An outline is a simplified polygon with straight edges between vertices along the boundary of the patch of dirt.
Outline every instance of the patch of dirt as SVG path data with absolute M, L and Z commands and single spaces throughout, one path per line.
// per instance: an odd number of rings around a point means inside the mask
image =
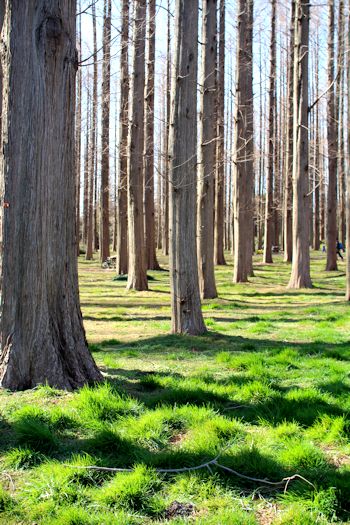
M 184 438 L 186 435 L 186 433 L 179 433 L 174 435 L 169 439 L 169 443 L 173 444 L 172 445 L 180 443 Z
M 322 450 L 324 451 L 327 456 L 327 459 L 337 468 L 339 468 L 345 465 L 350 465 L 350 456 L 344 453 L 340 452 L 333 448 L 328 446 L 321 446 Z
M 175 517 L 187 517 L 193 514 L 195 510 L 194 504 L 190 503 L 181 503 L 177 501 L 173 501 L 166 511 L 165 515 L 167 519 L 171 519 Z
M 271 525 L 274 521 L 276 518 L 278 514 L 278 510 L 277 505 L 273 505 L 271 506 L 267 506 L 259 507 L 256 512 L 257 520 L 258 518 L 258 523 L 261 525 Z

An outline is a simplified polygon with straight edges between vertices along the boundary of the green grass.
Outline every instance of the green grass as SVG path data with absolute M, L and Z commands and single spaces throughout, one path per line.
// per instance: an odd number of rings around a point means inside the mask
M 197 338 L 170 335 L 169 272 L 151 272 L 150 291 L 127 293 L 124 280 L 115 280 L 113 271 L 100 269 L 98 262 L 79 261 L 81 300 L 89 346 L 105 377 L 103 384 L 85 387 L 76 393 L 62 392 L 44 385 L 33 390 L 14 394 L 0 390 L 0 524 L 76 525 L 127 524 L 266 525 L 350 523 L 350 311 L 344 299 L 344 268 L 341 262 L 339 272 L 324 272 L 324 255 L 312 253 L 313 290 L 286 290 L 290 269 L 277 255 L 273 265 L 264 265 L 256 258 L 253 277 L 248 284 L 232 285 L 232 265 L 216 269 L 219 297 L 213 301 L 204 301 L 203 312 L 209 333 Z M 216 467 L 183 473 L 158 473 L 156 469 L 196 466 L 219 455 L 221 464 L 246 476 L 274 481 L 297 474 L 306 478 L 290 482 L 286 490 L 236 476 Z M 90 465 L 125 468 L 131 471 L 117 473 L 79 468 Z

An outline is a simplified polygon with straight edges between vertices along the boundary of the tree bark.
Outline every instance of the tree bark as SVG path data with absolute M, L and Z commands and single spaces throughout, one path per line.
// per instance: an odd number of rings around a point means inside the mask
M 1 266 L 0 385 L 11 390 L 27 389 L 46 382 L 55 387 L 69 389 L 81 386 L 86 382 L 100 380 L 101 376 L 88 352 L 79 304 L 75 222 L 75 192 L 74 137 L 75 80 L 77 65 L 75 21 L 76 4 L 74 0 L 39 0 L 27 3 L 20 0 L 7 0 L 6 5 L 6 32 L 2 40 L 2 60 L 4 76 L 3 147 L 0 159 L 1 189 L 1 234 L 2 256 Z
M 347 243 L 346 256 L 346 292 L 345 296 L 347 301 L 350 301 L 350 169 L 348 169 L 346 176 L 346 239 Z M 347 89 L 348 95 L 350 92 L 350 55 L 348 52 L 346 61 L 347 65 Z M 347 137 L 348 168 L 350 164 L 350 135 L 348 132 Z M 348 131 L 350 128 L 350 114 L 349 107 L 348 105 L 347 121 L 347 125 Z M 348 31 L 348 36 L 347 45 L 348 51 L 350 48 L 350 31 Z M 348 27 L 350 27 L 350 12 L 349 10 L 348 23 Z
M 253 68 L 252 53 L 252 34 L 253 4 L 252 0 L 240 0 L 238 7 L 238 35 L 237 58 L 236 97 L 235 127 L 233 152 L 234 200 L 234 265 L 233 282 L 246 282 L 251 271 L 252 267 L 253 200 L 253 183 L 254 179 L 253 166 L 253 104 L 252 81 Z
M 294 97 L 293 108 L 294 112 L 293 117 L 293 255 L 291 275 L 288 288 L 308 288 L 312 287 L 310 272 L 309 233 L 309 171 L 308 148 L 308 67 L 309 45 L 309 3 L 305 0 L 296 0 L 295 13 L 295 38 L 294 61 L 294 80 L 293 93 Z
M 200 89 L 200 126 L 199 135 L 200 145 L 199 149 L 198 190 L 198 260 L 200 292 L 202 298 L 217 298 L 214 270 L 214 184 L 216 133 L 216 122 L 213 116 L 215 108 L 216 88 L 217 42 L 216 0 L 203 0 L 202 9 L 203 14 L 202 21 L 202 40 L 203 44 Z
M 314 171 L 315 175 L 314 188 L 314 200 L 315 204 L 314 215 L 314 222 L 313 227 L 314 231 L 313 240 L 313 246 L 315 250 L 320 250 L 320 192 L 321 178 L 320 155 L 320 136 L 319 113 L 319 104 L 317 104 L 315 110 L 315 156 L 314 161 L 315 167 Z M 319 96 L 319 42 L 318 31 L 316 36 L 315 79 L 315 94 L 316 100 Z
M 170 89 L 171 67 L 171 45 L 170 22 L 170 18 L 171 14 L 170 9 L 170 0 L 168 0 L 167 5 L 168 14 L 167 21 L 167 48 L 166 71 L 166 85 L 165 102 L 166 106 L 165 110 L 166 120 L 164 128 L 163 143 L 164 150 L 163 167 L 164 167 L 163 174 L 162 188 L 163 192 L 162 213 L 162 247 L 163 255 L 169 255 L 169 137 L 170 115 Z
M 134 10 L 133 33 L 132 68 L 130 95 L 131 104 L 130 109 L 130 119 L 128 139 L 128 166 L 127 170 L 128 186 L 128 276 L 127 289 L 148 290 L 145 255 L 144 234 L 143 191 L 144 182 L 143 177 L 143 159 L 144 133 L 144 100 L 145 78 L 145 61 L 144 57 L 146 16 L 146 0 L 135 0 Z
M 219 44 L 219 56 L 217 88 L 217 139 L 216 152 L 215 207 L 215 220 L 214 243 L 214 264 L 219 265 L 226 265 L 224 253 L 224 200 L 225 178 L 225 160 L 224 127 L 225 99 L 225 0 L 220 0 L 220 7 Z
M 103 49 L 102 93 L 102 122 L 101 145 L 101 165 L 100 214 L 100 257 L 101 261 L 105 261 L 110 255 L 109 207 L 109 179 L 110 167 L 109 156 L 110 108 L 110 60 L 111 38 L 111 0 L 105 0 L 104 9 Z
M 274 163 L 274 126 L 275 104 L 275 89 L 276 67 L 276 0 L 271 0 L 272 13 L 271 18 L 271 31 L 270 54 L 270 66 L 269 89 L 269 119 L 268 152 L 268 162 L 267 171 L 266 192 L 265 223 L 264 247 L 263 262 L 266 263 L 272 263 L 273 221 L 273 207 Z
M 147 63 L 145 90 L 145 127 L 144 132 L 145 136 L 144 153 L 144 179 L 145 183 L 144 198 L 145 228 L 146 265 L 149 270 L 159 270 L 159 266 L 156 255 L 155 232 L 154 186 L 154 83 L 155 53 L 156 7 L 155 0 L 148 0 L 147 48 L 147 52 L 146 65 Z
M 197 85 L 198 51 L 197 47 L 198 29 L 198 0 L 176 0 L 175 43 L 175 53 L 172 73 L 171 120 L 169 142 L 170 164 L 170 271 L 172 314 L 172 333 L 202 334 L 206 331 L 201 311 L 197 265 L 196 240 L 196 191 L 197 143 Z
M 94 185 L 96 156 L 96 136 L 97 120 L 98 74 L 98 67 L 97 62 L 98 58 L 97 53 L 97 41 L 96 18 L 96 8 L 94 3 L 92 7 L 93 35 L 93 47 L 94 51 L 93 62 L 93 83 L 92 106 L 92 119 L 90 143 L 89 156 L 88 192 L 88 206 L 87 229 L 86 260 L 93 260 L 93 245 L 94 211 Z
M 337 137 L 335 107 L 335 96 L 333 82 L 334 84 L 334 60 L 335 56 L 334 49 L 334 0 L 329 0 L 328 4 L 329 12 L 328 39 L 328 85 L 331 86 L 328 90 L 327 95 L 327 131 L 328 153 L 328 183 L 327 206 L 327 222 L 326 226 L 327 244 L 327 256 L 326 271 L 332 271 L 337 270 L 337 255 L 336 251 L 337 235 Z
M 76 198 L 76 227 L 77 249 L 77 256 L 80 256 L 80 200 L 81 168 L 81 162 L 82 140 L 81 136 L 82 132 L 82 71 L 79 67 L 77 74 L 77 101 L 76 124 Z M 78 59 L 81 60 L 82 41 L 81 20 L 81 16 L 79 16 L 79 30 L 78 53 Z M 1 20 L 3 20 L 4 6 L 4 2 L 1 2 L 0 9 L 1 10 L 0 14 Z M 79 0 L 78 5 L 78 12 L 81 12 L 81 3 Z M 2 84 L 1 86 L 0 100 L 2 97 Z M 0 131 L 1 129 L 1 122 L 0 124 Z
M 123 0 L 122 9 L 121 46 L 120 59 L 120 95 L 119 118 L 119 173 L 118 196 L 118 212 L 117 235 L 117 248 L 116 271 L 118 275 L 127 274 L 128 268 L 128 255 L 127 251 L 128 245 L 127 231 L 128 231 L 127 217 L 128 213 L 127 208 L 127 152 L 128 130 L 128 108 L 129 86 L 128 55 L 129 17 L 129 0 Z

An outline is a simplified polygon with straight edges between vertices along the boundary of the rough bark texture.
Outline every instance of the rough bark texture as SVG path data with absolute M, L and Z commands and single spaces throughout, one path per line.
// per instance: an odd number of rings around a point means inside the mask
M 171 67 L 171 46 L 170 23 L 170 18 L 171 14 L 170 7 L 170 0 L 168 0 L 167 5 L 168 12 L 167 23 L 167 50 L 166 73 L 166 90 L 165 97 L 166 111 L 165 109 L 166 120 L 163 132 L 163 145 L 164 149 L 163 166 L 163 175 L 162 188 L 163 192 L 162 213 L 162 250 L 164 255 L 169 255 L 169 137 L 170 115 L 170 89 Z
M 309 45 L 309 3 L 305 0 L 296 0 L 294 67 L 294 85 L 293 90 L 294 94 L 293 143 L 293 257 L 291 275 L 288 288 L 308 288 L 312 287 L 310 275 L 309 234 L 309 171 L 308 148 L 308 67 Z
M 295 1 L 292 0 L 291 11 L 290 34 L 290 45 L 288 68 L 288 87 L 287 92 L 288 100 L 287 127 L 288 125 L 287 134 L 285 164 L 285 172 L 284 207 L 284 262 L 292 262 L 292 249 L 293 245 L 292 230 L 292 198 L 293 183 L 292 179 L 293 167 L 293 80 L 294 58 L 294 36 L 295 14 Z
M 94 185 L 96 156 L 96 139 L 97 117 L 98 78 L 97 51 L 96 11 L 95 4 L 93 4 L 92 7 L 93 31 L 93 47 L 94 51 L 93 62 L 93 83 L 92 106 L 92 120 L 90 141 L 89 158 L 88 190 L 88 206 L 87 229 L 86 254 L 86 260 L 92 260 L 93 256 L 93 239 L 94 217 Z
M 217 23 L 216 16 L 217 0 L 203 0 L 202 9 L 203 13 L 202 26 L 202 40 L 203 44 L 200 89 L 200 128 L 199 135 L 200 145 L 199 149 L 198 190 L 198 261 L 200 290 L 202 298 L 215 298 L 217 294 L 214 271 L 214 202 L 216 123 L 214 115 L 216 96 L 217 35 Z
M 272 11 L 271 20 L 270 64 L 269 91 L 269 121 L 268 144 L 268 161 L 267 170 L 266 193 L 265 220 L 264 250 L 263 259 L 263 263 L 272 263 L 273 223 L 273 203 L 274 157 L 274 126 L 275 104 L 275 89 L 276 67 L 276 0 L 271 0 Z
M 217 265 L 226 265 L 224 254 L 224 217 L 225 161 L 224 134 L 225 93 L 225 0 L 220 0 L 219 45 L 219 56 L 217 86 L 217 134 L 216 157 L 215 201 L 215 220 L 214 243 L 214 263 Z
M 7 0 L 2 46 L 2 60 L 4 75 L 3 149 L 0 159 L 1 187 L 1 235 L 2 257 L 1 273 L 0 386 L 15 390 L 30 388 L 46 382 L 55 387 L 70 389 L 101 378 L 87 347 L 80 309 L 76 257 L 75 212 L 74 139 L 75 79 L 77 65 L 75 25 L 76 2 L 72 0 L 38 0 L 34 2 Z
M 130 95 L 130 118 L 128 140 L 128 166 L 127 170 L 128 186 L 128 276 L 127 289 L 144 290 L 148 289 L 145 259 L 143 200 L 143 165 L 144 127 L 144 100 L 145 78 L 145 37 L 146 15 L 146 0 L 135 0 L 134 10 L 133 33 L 132 68 Z
M 78 257 L 80 253 L 80 200 L 81 168 L 81 162 L 82 140 L 81 136 L 82 128 L 82 70 L 80 67 L 77 73 L 77 100 L 76 123 L 76 181 L 76 228 L 77 250 Z M 81 16 L 79 16 L 79 36 L 78 59 L 81 60 L 81 50 L 82 46 L 81 29 Z M 0 2 L 0 20 L 3 20 L 3 16 L 1 12 L 4 12 L 4 2 Z M 80 1 L 78 3 L 78 12 L 81 12 Z M 1 85 L 0 100 L 2 99 L 2 87 Z M 1 122 L 0 124 L 0 131 L 1 129 Z
M 241 0 L 238 6 L 238 35 L 237 58 L 236 97 L 235 127 L 233 152 L 234 158 L 233 165 L 234 187 L 234 265 L 233 282 L 246 282 L 251 272 L 252 264 L 253 202 L 253 183 L 254 179 L 253 168 L 253 104 L 252 81 L 253 68 L 252 55 L 252 26 L 253 4 L 252 0 Z
M 123 0 L 122 9 L 121 43 L 120 64 L 120 95 L 119 118 L 119 173 L 118 196 L 118 211 L 117 234 L 117 250 L 116 271 L 119 275 L 127 273 L 128 261 L 127 246 L 128 242 L 127 237 L 127 153 L 128 127 L 128 108 L 129 86 L 128 59 L 129 10 L 129 0 Z
M 339 238 L 345 246 L 345 166 L 344 143 L 344 86 L 344 30 L 345 26 L 344 21 L 344 0 L 339 0 L 338 34 L 337 59 L 336 103 L 336 111 L 335 113 L 337 133 L 337 171 L 339 191 L 339 216 L 338 220 L 339 228 Z
M 206 331 L 201 311 L 197 266 L 196 239 L 196 200 L 197 136 L 197 72 L 198 52 L 197 48 L 198 28 L 198 0 L 176 0 L 175 43 L 175 52 L 172 76 L 171 121 L 169 141 L 170 165 L 170 271 L 172 314 L 172 333 L 187 333 L 193 335 L 201 334 Z
M 328 153 L 328 178 L 327 211 L 326 232 L 327 240 L 327 257 L 326 270 L 331 271 L 337 270 L 337 256 L 336 252 L 337 228 L 337 136 L 336 125 L 335 104 L 334 81 L 334 59 L 335 55 L 334 50 L 334 0 L 329 0 L 328 4 L 329 14 L 328 37 L 328 84 L 330 87 L 327 92 L 327 131 Z
M 314 168 L 315 177 L 314 180 L 314 200 L 315 206 L 314 210 L 313 233 L 313 247 L 316 251 L 320 249 L 320 186 L 321 182 L 320 159 L 320 137 L 319 114 L 319 104 L 317 104 L 315 110 L 315 145 Z M 315 97 L 318 98 L 319 94 L 319 40 L 317 32 L 316 41 L 315 73 Z
M 101 261 L 105 261 L 110 255 L 109 207 L 109 182 L 110 164 L 109 160 L 110 150 L 109 138 L 110 128 L 110 59 L 111 37 L 111 0 L 105 0 L 104 15 L 103 48 L 102 94 L 102 111 L 101 156 L 101 166 L 100 215 L 100 257 Z
M 156 23 L 155 19 L 156 13 L 156 7 L 155 0 L 148 0 L 147 48 L 145 94 L 145 121 L 144 170 L 144 182 L 145 186 L 144 201 L 145 225 L 145 239 L 146 261 L 147 268 L 153 270 L 158 270 L 159 266 L 156 255 L 155 232 L 154 184 L 154 79 L 155 57 L 155 37 Z
M 346 237 L 347 241 L 346 260 L 346 300 L 350 302 L 350 234 L 350 171 L 349 167 L 350 163 L 350 135 L 348 132 L 347 138 L 348 168 L 346 176 L 346 191 L 347 189 L 346 198 Z M 350 92 L 350 54 L 347 53 L 347 89 L 348 95 Z M 347 121 L 347 125 L 349 131 L 350 128 L 350 112 L 348 106 Z M 347 49 L 350 49 L 350 31 L 348 31 Z M 348 22 L 348 28 L 350 28 L 350 13 L 349 11 Z

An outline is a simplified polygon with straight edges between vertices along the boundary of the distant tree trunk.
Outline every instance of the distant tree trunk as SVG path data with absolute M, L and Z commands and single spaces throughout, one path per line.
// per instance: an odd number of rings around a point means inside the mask
M 54 387 L 70 389 L 83 385 L 86 381 L 96 381 L 102 378 L 88 351 L 79 304 L 78 280 L 76 259 L 75 204 L 76 199 L 74 153 L 75 76 L 77 67 L 75 22 L 76 2 L 65 0 L 40 0 L 28 3 L 21 0 L 14 0 L 6 3 L 5 25 L 6 29 L 2 44 L 2 64 L 4 73 L 3 138 L 4 145 L 0 159 L 1 187 L 1 234 L 2 256 L 1 266 L 0 385 L 11 390 L 22 390 L 47 382 Z
M 338 36 L 337 57 L 337 71 L 336 94 L 336 108 L 335 112 L 336 116 L 337 140 L 337 168 L 339 191 L 339 202 L 340 206 L 339 211 L 339 237 L 343 244 L 345 244 L 345 166 L 344 143 L 344 131 L 343 127 L 344 121 L 344 81 L 344 32 L 345 27 L 344 12 L 344 0 L 339 0 Z
M 319 104 L 316 104 L 315 111 L 315 157 L 314 162 L 315 166 L 314 173 L 315 173 L 314 190 L 315 207 L 314 214 L 314 225 L 313 246 L 315 250 L 320 250 L 320 189 L 321 179 L 320 156 L 320 137 L 319 114 Z M 317 31 L 316 40 L 316 47 L 315 70 L 315 96 L 317 100 L 319 96 L 319 40 L 318 33 Z
M 110 152 L 109 149 L 110 145 L 109 141 L 110 123 L 110 61 L 111 39 L 111 0 L 105 0 L 104 7 L 103 51 L 102 92 L 102 122 L 101 145 L 101 164 L 100 211 L 100 257 L 101 261 L 105 261 L 110 254 L 109 208 L 109 179 L 110 167 L 109 156 Z
M 224 199 L 225 177 L 224 119 L 225 107 L 225 0 L 220 0 L 220 14 L 219 37 L 219 58 L 218 71 L 217 94 L 217 134 L 216 157 L 216 169 L 215 208 L 215 221 L 214 244 L 214 263 L 217 265 L 226 265 L 224 254 Z
M 172 316 L 172 333 L 187 333 L 192 335 L 203 334 L 206 330 L 201 311 L 197 265 L 196 242 L 196 190 L 197 142 L 197 71 L 198 51 L 197 47 L 198 31 L 198 0 L 176 0 L 175 43 L 175 52 L 172 76 L 171 121 L 169 142 L 170 164 L 170 226 L 171 230 L 170 257 L 170 269 Z
M 131 90 L 130 97 L 130 120 L 128 140 L 128 166 L 127 170 L 128 186 L 128 276 L 127 289 L 148 290 L 146 267 L 144 237 L 143 190 L 144 183 L 143 178 L 143 158 L 144 132 L 144 100 L 145 78 L 145 58 L 144 54 L 145 46 L 146 10 L 146 0 L 135 0 L 134 8 L 133 37 Z
M 93 35 L 93 47 L 94 51 L 93 62 L 93 78 L 92 111 L 92 117 L 91 134 L 89 156 L 89 176 L 88 207 L 87 230 L 86 260 L 91 260 L 93 257 L 93 243 L 94 201 L 94 184 L 96 155 L 96 139 L 97 117 L 97 99 L 98 95 L 97 90 L 98 79 L 97 52 L 97 42 L 96 19 L 96 9 L 94 3 L 92 7 Z
M 292 194 L 293 186 L 292 176 L 293 170 L 293 89 L 294 49 L 294 37 L 295 15 L 295 0 L 292 0 L 291 7 L 290 35 L 288 73 L 288 85 L 287 94 L 288 98 L 287 105 L 288 103 L 287 123 L 288 127 L 287 132 L 286 149 L 285 176 L 284 181 L 285 185 L 284 206 L 284 262 L 292 262 L 293 235 L 292 232 L 292 204 L 293 198 Z
M 86 123 L 85 140 L 84 163 L 84 177 L 83 200 L 83 241 L 86 245 L 87 241 L 88 229 L 88 214 L 89 192 L 89 166 L 90 158 L 89 154 L 90 146 L 90 97 L 89 85 L 87 91 L 86 114 Z
M 76 228 L 77 250 L 78 257 L 80 253 L 80 200 L 81 168 L 81 162 L 82 140 L 81 136 L 82 132 L 82 71 L 79 67 L 77 74 L 77 101 L 76 124 Z M 78 52 L 79 62 L 81 59 L 82 42 L 81 33 L 81 16 L 79 16 L 79 31 Z M 4 6 L 4 2 L 1 2 L 0 9 L 0 17 L 3 21 Z M 81 2 L 79 0 L 78 5 L 78 12 L 81 12 Z M 2 85 L 1 83 L 0 99 L 1 101 L 2 93 Z M 1 132 L 1 121 L 0 123 L 0 134 Z M 0 28 L 1 30 L 2 21 Z
M 294 111 L 293 122 L 293 255 L 291 275 L 288 288 L 308 288 L 312 287 L 310 275 L 309 234 L 309 171 L 308 148 L 308 67 L 309 45 L 309 3 L 305 0 L 296 0 L 295 13 L 295 38 L 294 61 L 294 83 L 293 90 L 294 98 L 293 107 Z
M 253 127 L 252 66 L 252 25 L 251 27 L 253 4 L 252 0 L 240 0 L 238 7 L 238 34 L 237 59 L 235 128 L 233 152 L 234 156 L 233 165 L 234 187 L 234 267 L 233 282 L 247 282 L 251 269 L 253 220 L 253 204 L 252 200 L 253 186 L 253 151 L 251 147 L 253 140 Z
M 274 152 L 274 126 L 275 104 L 275 90 L 276 68 L 276 0 L 271 0 L 272 13 L 271 18 L 271 31 L 270 54 L 270 67 L 269 90 L 269 112 L 268 159 L 267 174 L 266 195 L 265 218 L 265 225 L 264 248 L 263 263 L 272 263 L 273 221 L 273 206 Z
M 163 140 L 164 150 L 164 170 L 162 187 L 163 191 L 162 236 L 162 248 L 164 256 L 169 254 L 169 151 L 169 136 L 170 114 L 170 88 L 171 66 L 171 45 L 170 22 L 171 13 L 170 10 L 170 0 L 168 0 L 167 7 L 168 11 L 167 24 L 167 50 L 166 73 L 166 123 L 164 127 L 164 136 Z
M 216 122 L 214 117 L 216 93 L 217 34 L 216 12 L 217 0 L 203 0 L 202 7 L 203 14 L 202 23 L 202 40 L 203 44 L 200 89 L 200 126 L 199 135 L 200 145 L 199 149 L 198 190 L 198 261 L 200 290 L 202 298 L 213 298 L 217 296 L 214 271 L 214 182 L 216 134 Z
M 129 86 L 128 57 L 129 14 L 129 0 L 123 0 L 122 9 L 121 45 L 120 58 L 120 94 L 119 117 L 119 173 L 118 196 L 118 211 L 117 234 L 117 248 L 116 271 L 118 275 L 126 274 L 128 270 L 128 255 L 127 251 L 128 245 L 127 233 L 128 229 L 127 220 L 128 213 L 127 208 L 127 152 L 128 130 L 128 108 Z
M 329 271 L 337 270 L 337 255 L 336 251 L 337 229 L 337 139 L 335 107 L 335 96 L 333 83 L 334 81 L 334 17 L 334 0 L 328 0 L 329 15 L 328 36 L 328 84 L 330 87 L 327 92 L 327 131 L 328 153 L 328 183 L 327 206 L 327 259 L 326 270 Z
M 154 79 L 155 57 L 155 27 L 156 7 L 155 0 L 148 0 L 147 47 L 146 45 L 147 53 L 146 62 L 147 68 L 145 88 L 145 127 L 144 131 L 145 135 L 144 154 L 144 179 L 145 183 L 144 196 L 145 230 L 146 264 L 148 269 L 155 270 L 159 270 L 159 265 L 156 256 L 155 231 L 154 187 Z

